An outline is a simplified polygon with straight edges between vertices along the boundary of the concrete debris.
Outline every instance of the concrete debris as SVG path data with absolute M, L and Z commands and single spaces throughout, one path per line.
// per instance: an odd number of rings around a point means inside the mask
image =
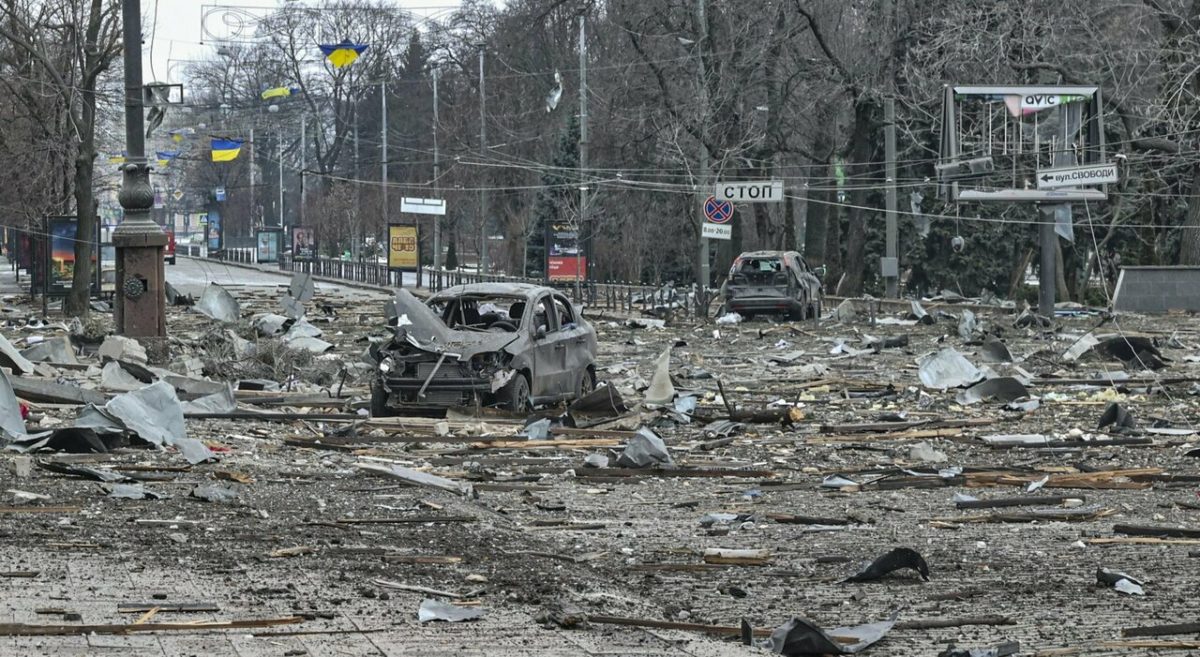
M 857 316 L 857 312 L 854 303 L 851 299 L 845 299 L 836 307 L 833 318 L 837 324 L 849 324 L 854 322 Z
M 143 346 L 135 339 L 122 336 L 113 335 L 105 338 L 97 353 L 101 360 L 125 361 L 143 364 L 147 364 L 147 354 Z
M 127 392 L 139 389 L 147 385 L 130 373 L 116 361 L 112 360 L 106 363 L 101 371 L 100 387 L 107 390 Z
M 74 349 L 68 336 L 63 335 L 50 338 L 42 341 L 20 352 L 23 357 L 33 362 L 45 362 L 53 364 L 62 364 L 73 365 L 79 362 Z

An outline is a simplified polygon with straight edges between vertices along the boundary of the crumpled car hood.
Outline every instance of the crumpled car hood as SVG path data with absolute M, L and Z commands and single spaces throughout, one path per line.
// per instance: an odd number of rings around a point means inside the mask
M 399 317 L 398 326 L 403 329 L 410 344 L 417 348 L 435 353 L 457 354 L 460 360 L 468 360 L 476 354 L 501 351 L 522 339 L 519 333 L 494 333 L 451 329 L 426 305 L 404 288 L 396 292 L 395 306 Z

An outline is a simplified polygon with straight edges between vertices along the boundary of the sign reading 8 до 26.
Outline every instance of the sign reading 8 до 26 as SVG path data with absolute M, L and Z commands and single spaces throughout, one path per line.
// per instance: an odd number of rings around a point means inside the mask
M 418 252 L 419 238 L 418 227 L 414 225 L 388 225 L 388 268 L 410 271 L 417 271 L 419 264 L 419 257 Z

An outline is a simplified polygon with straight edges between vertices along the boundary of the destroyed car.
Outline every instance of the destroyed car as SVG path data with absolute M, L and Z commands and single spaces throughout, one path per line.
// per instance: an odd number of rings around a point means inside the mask
M 786 315 L 789 319 L 798 320 L 820 317 L 822 300 L 820 280 L 800 255 L 792 251 L 758 251 L 743 253 L 736 258 L 722 287 L 725 312 L 735 312 L 749 320 L 758 314 L 771 314 Z
M 432 411 L 457 406 L 498 406 L 511 411 L 523 411 L 535 405 L 572 400 L 590 393 L 595 387 L 596 332 L 560 291 L 529 284 L 483 283 L 448 288 L 423 303 L 406 290 L 398 290 L 394 305 L 394 338 L 371 349 L 379 370 L 372 385 L 371 415 L 384 416 L 406 411 Z

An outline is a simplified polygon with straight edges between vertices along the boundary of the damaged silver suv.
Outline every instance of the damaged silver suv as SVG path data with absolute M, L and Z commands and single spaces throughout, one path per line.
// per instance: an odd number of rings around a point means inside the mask
M 483 283 L 448 288 L 423 303 L 406 290 L 398 290 L 394 310 L 395 336 L 387 343 L 371 348 L 379 369 L 372 386 L 371 411 L 373 416 L 435 411 L 457 406 L 496 406 L 513 411 L 525 411 L 533 406 L 575 399 L 592 391 L 595 386 L 595 356 L 597 348 L 596 333 L 567 298 L 552 288 L 523 284 Z
M 783 315 L 794 321 L 821 317 L 822 307 L 821 281 L 800 255 L 793 251 L 757 251 L 743 253 L 736 258 L 722 289 L 725 311 L 738 313 L 749 320 L 759 314 Z

